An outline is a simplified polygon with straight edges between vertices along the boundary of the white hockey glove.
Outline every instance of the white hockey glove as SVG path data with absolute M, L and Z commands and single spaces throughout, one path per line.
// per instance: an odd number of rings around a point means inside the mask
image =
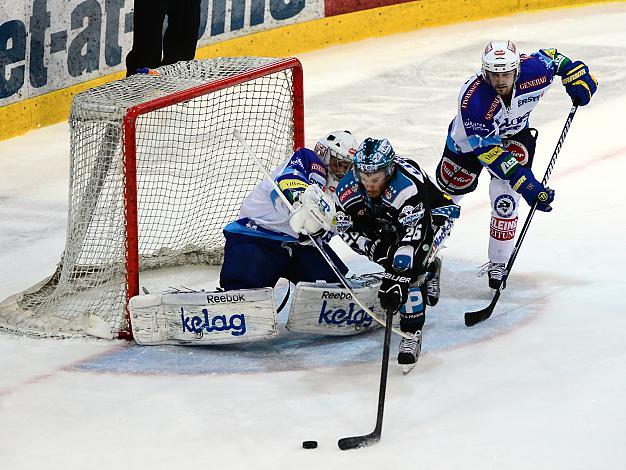
M 290 215 L 289 223 L 292 229 L 295 233 L 306 235 L 320 236 L 326 232 L 333 230 L 336 224 L 336 210 L 335 205 L 330 195 L 325 194 L 321 188 L 315 184 L 311 184 L 306 189 L 294 205 L 295 211 Z

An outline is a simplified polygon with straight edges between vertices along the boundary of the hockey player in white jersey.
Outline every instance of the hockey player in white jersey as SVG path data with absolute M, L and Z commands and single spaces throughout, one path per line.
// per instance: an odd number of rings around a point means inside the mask
M 482 70 L 467 80 L 459 92 L 457 114 L 449 126 L 447 139 L 436 176 L 439 186 L 458 203 L 463 195 L 473 191 L 477 186 L 479 173 L 485 166 L 491 175 L 490 196 L 492 209 L 488 255 L 489 261 L 482 272 L 488 272 L 490 287 L 496 289 L 500 286 L 507 262 L 512 252 L 518 217 L 518 204 L 521 195 L 529 205 L 537 203 L 537 210 L 549 212 L 554 198 L 554 191 L 543 186 L 535 177 L 530 169 L 534 155 L 538 131 L 529 126 L 530 114 L 551 85 L 556 75 L 561 77 L 565 89 L 575 105 L 587 105 L 597 88 L 597 81 L 583 62 L 571 60 L 555 49 L 543 49 L 529 55 L 520 54 L 512 41 L 493 41 L 487 45 L 482 56 Z
M 292 214 L 282 201 L 269 181 L 262 181 L 244 200 L 237 220 L 227 225 L 223 231 L 226 239 L 224 261 L 220 275 L 220 287 L 226 290 L 247 289 L 274 286 L 281 276 L 294 283 L 322 280 L 329 282 L 338 282 L 337 277 L 317 249 L 309 241 L 309 234 L 327 240 L 333 235 L 334 201 L 330 194 L 334 193 L 337 182 L 351 167 L 357 142 L 349 131 L 334 131 L 318 141 L 314 151 L 304 148 L 299 149 L 272 173 L 274 181 L 297 210 Z M 325 245 L 325 249 L 341 272 L 346 273 L 348 269 L 331 248 Z

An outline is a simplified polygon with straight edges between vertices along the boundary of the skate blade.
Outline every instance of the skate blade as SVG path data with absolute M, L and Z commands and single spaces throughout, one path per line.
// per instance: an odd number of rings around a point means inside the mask
M 415 368 L 416 364 L 417 363 L 412 363 L 414 364 L 406 364 L 402 365 L 402 369 L 403 375 L 407 375 L 409 373 Z

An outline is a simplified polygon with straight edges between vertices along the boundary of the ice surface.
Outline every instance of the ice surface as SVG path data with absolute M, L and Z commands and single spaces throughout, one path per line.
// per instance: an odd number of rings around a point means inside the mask
M 622 110 L 626 108 L 626 8 L 622 3 L 528 14 L 391 36 L 301 55 L 305 73 L 306 131 L 309 145 L 330 129 L 351 129 L 359 139 L 368 135 L 388 137 L 399 153 L 414 155 L 431 174 L 441 150 L 460 84 L 478 67 L 480 50 L 488 40 L 509 37 L 524 51 L 553 46 L 574 58 L 586 61 L 599 80 L 600 88 L 589 106 L 578 111 L 549 184 L 558 192 L 552 214 L 536 214 L 506 289 L 491 320 L 470 329 L 463 327 L 463 311 L 484 307 L 490 299 L 485 280 L 476 278 L 477 267 L 485 261 L 489 218 L 487 179 L 484 175 L 478 190 L 464 199 L 462 216 L 444 253 L 441 302 L 427 313 L 423 352 L 416 370 L 406 377 L 391 364 L 382 442 L 370 448 L 343 452 L 336 447 L 337 438 L 370 432 L 374 427 L 382 331 L 349 338 L 319 338 L 282 331 L 278 340 L 248 346 L 211 348 L 141 347 L 122 341 L 76 340 L 40 340 L 0 334 L 0 469 L 132 468 L 311 469 L 421 468 L 426 469 L 619 469 L 626 460 L 626 276 L 626 198 L 623 181 L 626 165 Z M 51 273 L 63 250 L 67 201 L 68 139 L 66 125 L 60 124 L 0 143 L 0 298 L 22 290 Z M 533 125 L 541 130 L 534 171 L 541 175 L 558 139 L 570 102 L 557 82 L 533 114 Z M 216 269 L 172 276 L 171 284 L 216 284 Z M 336 244 L 355 272 L 372 267 Z M 302 451 L 301 440 L 317 439 L 318 449 Z M 282 282 L 276 292 L 281 300 L 287 286 Z

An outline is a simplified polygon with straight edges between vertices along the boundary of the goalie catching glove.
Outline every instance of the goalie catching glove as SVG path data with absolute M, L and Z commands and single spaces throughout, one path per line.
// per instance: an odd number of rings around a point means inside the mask
M 298 234 L 318 237 L 323 235 L 327 232 L 334 230 L 336 223 L 336 210 L 335 205 L 330 195 L 324 193 L 320 186 L 315 184 L 311 184 L 303 191 L 296 195 L 293 206 L 295 210 L 290 216 L 289 223 L 292 230 Z

